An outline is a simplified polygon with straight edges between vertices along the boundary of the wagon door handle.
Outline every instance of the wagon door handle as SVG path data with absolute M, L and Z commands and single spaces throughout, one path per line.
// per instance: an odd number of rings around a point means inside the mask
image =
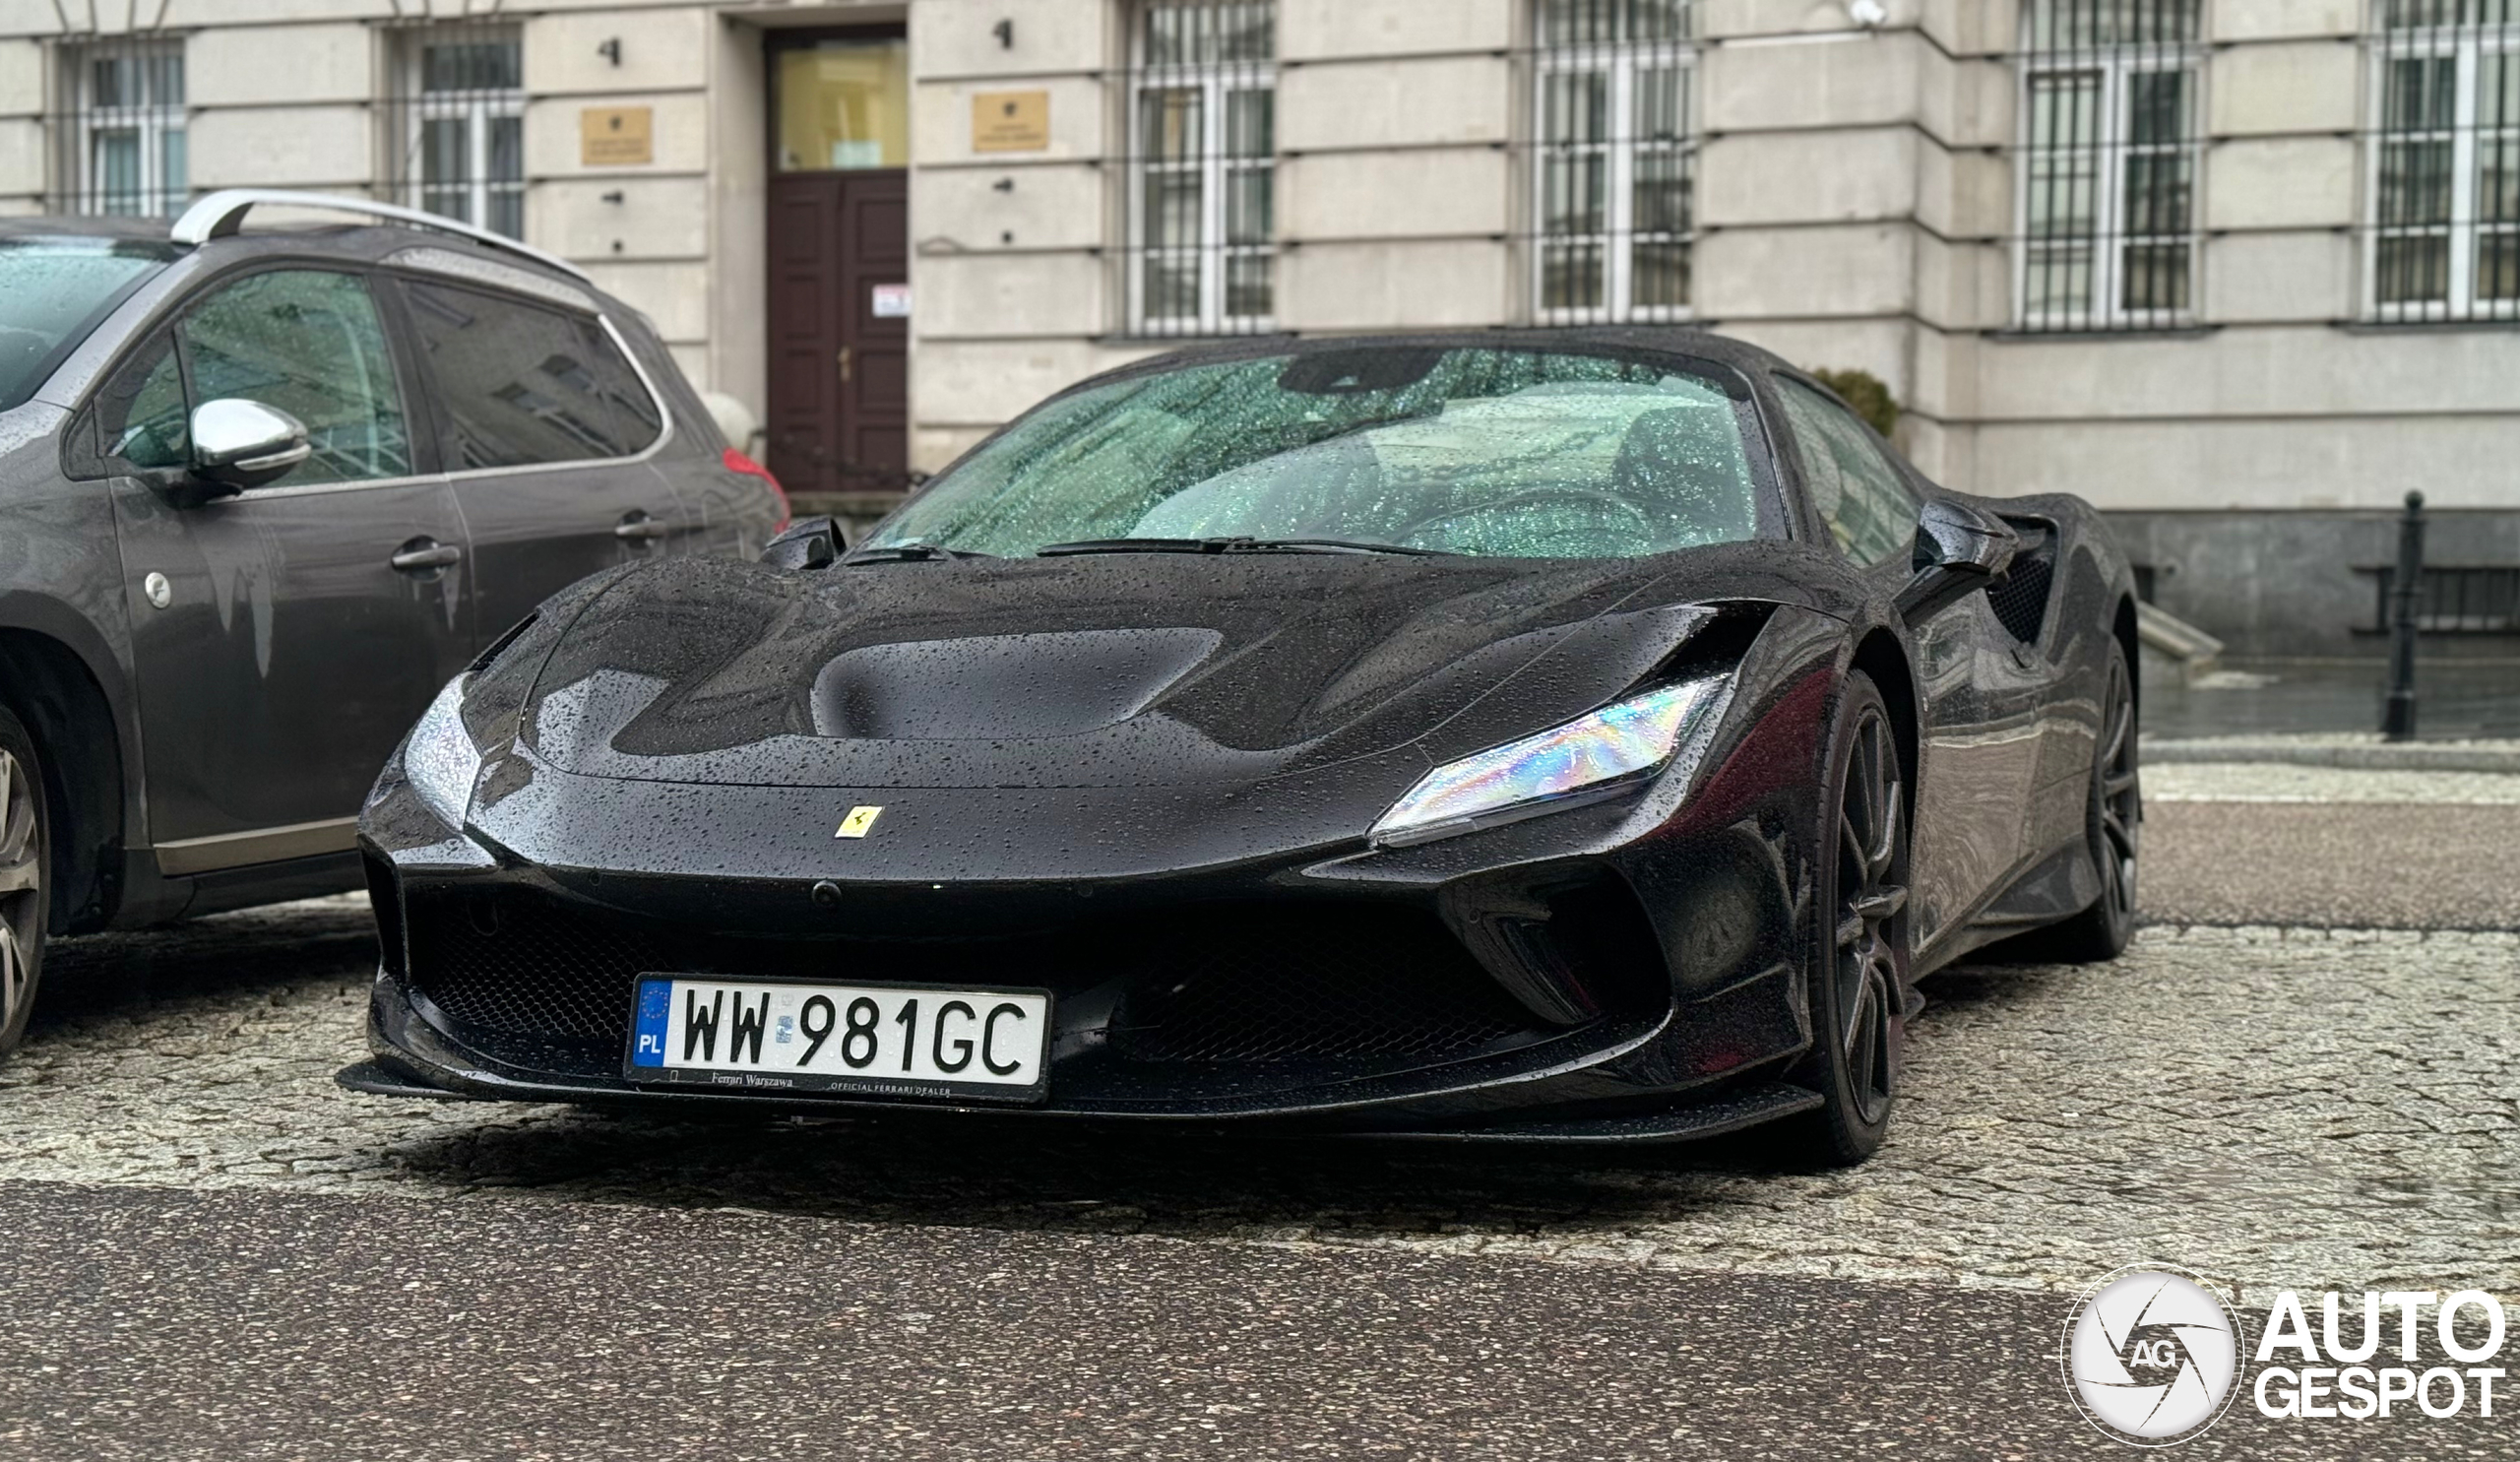
M 844 385 L 851 382 L 853 352 L 851 347 L 844 346 L 838 350 L 837 360 L 841 381 Z
M 665 538 L 671 531 L 669 525 L 649 515 L 645 510 L 635 509 L 625 515 L 613 532 L 615 538 L 634 542 L 644 542 Z
M 389 564 L 397 571 L 407 573 L 424 573 L 448 567 L 461 561 L 464 552 L 459 546 L 441 543 L 430 538 L 422 537 L 408 541 L 390 557 Z

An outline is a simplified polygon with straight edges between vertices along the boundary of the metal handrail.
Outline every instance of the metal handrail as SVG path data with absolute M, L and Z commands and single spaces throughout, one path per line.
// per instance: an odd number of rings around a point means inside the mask
M 210 194 L 191 205 L 173 224 L 168 237 L 177 244 L 195 246 L 239 232 L 246 215 L 255 207 L 268 205 L 319 209 L 362 215 L 464 237 L 523 257 L 592 285 L 594 280 L 574 264 L 497 232 L 433 213 L 367 200 L 292 190 L 261 189 L 224 189 Z

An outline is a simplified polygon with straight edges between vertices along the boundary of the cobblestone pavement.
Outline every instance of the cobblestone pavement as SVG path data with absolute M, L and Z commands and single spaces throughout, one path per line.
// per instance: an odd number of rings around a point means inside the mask
M 346 1094 L 331 1074 L 357 1055 L 369 949 L 364 907 L 354 897 L 63 945 L 34 1039 L 0 1074 L 14 1139 L 0 1155 L 0 1179 L 741 1209 L 920 1225 L 1150 1234 L 1292 1246 L 1344 1245 L 1668 1268 L 2065 1289 L 2137 1259 L 2185 1263 L 2261 1295 L 2269 1287 L 2520 1289 L 2520 1131 L 2510 1071 L 2520 1039 L 2520 934 L 2154 926 L 2112 967 L 1962 969 L 1929 981 L 1891 1147 L 1858 1173 L 1782 1173 L 1762 1140 L 1613 1158 L 1484 1154 L 1174 1134 L 1160 1137 L 913 1120 L 694 1124 L 594 1114 L 556 1107 L 418 1103 Z

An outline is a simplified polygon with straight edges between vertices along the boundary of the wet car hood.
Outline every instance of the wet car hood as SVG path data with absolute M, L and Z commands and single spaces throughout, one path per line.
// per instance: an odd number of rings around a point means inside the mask
M 1251 784 L 1367 758 L 1403 785 L 1427 766 L 1554 725 L 1606 702 L 1644 676 L 1709 616 L 1708 600 L 1807 600 L 1808 571 L 1788 543 L 1727 544 L 1649 559 L 1581 562 L 1319 554 L 1118 554 L 1020 560 L 867 564 L 808 573 L 707 560 L 670 560 L 622 575 L 566 626 L 535 679 L 521 739 L 537 760 L 565 772 L 607 779 L 782 787 L 1050 789 Z

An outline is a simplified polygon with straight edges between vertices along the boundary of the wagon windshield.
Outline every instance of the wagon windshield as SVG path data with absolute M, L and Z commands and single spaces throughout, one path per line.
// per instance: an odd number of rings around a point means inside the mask
M 22 405 L 61 361 L 140 281 L 164 265 L 168 256 L 162 246 L 126 241 L 63 237 L 0 242 L 0 411 Z
M 1609 355 L 1488 349 L 1416 349 L 1391 346 L 1190 365 L 1111 382 L 1050 401 L 970 455 L 879 528 L 862 549 L 911 546 L 1017 557 L 1053 545 L 1139 540 L 1337 542 L 1429 552 L 1515 557 L 1630 557 L 1757 537 L 1760 517 L 1740 407 L 1716 378 Z

